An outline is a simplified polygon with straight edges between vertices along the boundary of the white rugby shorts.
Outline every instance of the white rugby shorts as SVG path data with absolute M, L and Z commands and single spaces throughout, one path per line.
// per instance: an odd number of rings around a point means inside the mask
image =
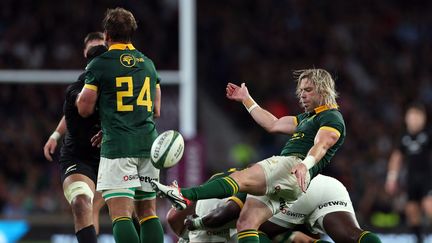
M 304 194 L 299 186 L 295 175 L 291 174 L 291 169 L 303 160 L 295 156 L 273 156 L 257 163 L 263 168 L 266 179 L 266 194 L 263 196 L 248 195 L 248 197 L 254 198 L 262 202 L 268 206 L 272 212 L 274 214 L 278 213 L 280 209 L 279 205 L 281 200 L 282 200 L 288 203 L 292 203 Z M 310 180 L 310 174 L 306 173 L 306 185 L 308 185 Z
M 147 192 L 154 192 L 150 183 L 151 180 L 159 180 L 159 170 L 153 166 L 149 158 L 122 158 L 110 159 L 101 157 L 100 162 L 97 181 L 97 191 L 101 191 L 115 189 L 135 188 Z
M 280 205 L 281 211 L 268 220 L 282 227 L 291 228 L 293 224 L 306 224 L 311 229 L 313 233 L 326 233 L 323 226 L 323 219 L 325 215 L 334 212 L 339 212 L 341 211 L 351 213 L 358 226 L 353 207 L 348 193 L 343 184 L 334 178 L 322 175 L 317 175 L 311 182 L 305 194 L 301 197 L 293 204 L 289 205 L 289 204 Z

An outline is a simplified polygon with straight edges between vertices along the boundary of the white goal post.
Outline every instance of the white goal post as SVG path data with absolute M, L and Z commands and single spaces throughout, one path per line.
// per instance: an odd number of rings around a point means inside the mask
M 0 70 L 0 83 L 19 83 L 28 84 L 32 83 L 49 84 L 68 84 L 72 82 L 76 81 L 79 76 L 84 70 L 16 70 L 10 69 L 8 70 Z M 157 72 L 163 81 L 163 84 L 179 84 L 180 77 L 179 75 L 179 71 L 175 70 L 165 70 Z

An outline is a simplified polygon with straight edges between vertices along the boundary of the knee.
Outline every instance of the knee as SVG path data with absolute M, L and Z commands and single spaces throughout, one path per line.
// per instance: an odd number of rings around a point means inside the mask
M 141 219 L 147 217 L 156 215 L 156 206 L 154 198 L 153 200 L 138 201 L 137 205 L 136 206 L 136 215 Z
M 156 215 L 156 210 L 153 208 L 147 208 L 143 209 L 140 213 L 142 218 L 143 217 L 146 217 Z
M 357 228 L 348 228 L 344 229 L 340 229 L 335 232 L 331 235 L 330 235 L 332 239 L 336 242 L 350 242 L 354 243 L 358 242 L 359 239 L 363 231 L 361 229 Z
M 72 200 L 71 204 L 72 210 L 75 216 L 78 217 L 82 217 L 86 215 L 91 214 L 92 210 L 92 205 L 91 198 L 86 195 L 78 195 Z
M 239 232 L 244 230 L 251 229 L 258 229 L 259 225 L 260 226 L 258 222 L 252 218 L 241 217 L 237 220 L 236 227 Z

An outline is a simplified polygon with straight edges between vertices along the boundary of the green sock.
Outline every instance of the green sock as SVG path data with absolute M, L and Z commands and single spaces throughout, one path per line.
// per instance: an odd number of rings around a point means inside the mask
M 149 242 L 150 243 L 163 243 L 164 241 L 164 233 L 163 228 L 159 219 L 157 216 L 150 216 L 141 220 L 140 221 L 141 228 L 140 232 L 141 238 L 141 243 Z
M 358 242 L 361 243 L 381 243 L 381 241 L 378 236 L 374 233 L 368 231 L 364 231 L 360 236 Z
M 195 201 L 203 199 L 216 198 L 225 198 L 233 195 L 237 193 L 239 189 L 237 182 L 233 179 L 229 176 L 221 178 L 215 179 L 202 185 L 195 187 L 180 189 L 183 196 L 190 200 Z
M 259 242 L 262 243 L 270 243 L 274 242 L 268 237 L 268 235 L 261 231 L 258 231 L 259 235 Z
M 251 230 L 244 230 L 240 232 L 239 231 L 237 235 L 238 237 L 238 243 L 258 243 L 260 242 L 260 238 L 258 234 L 258 231 L 253 229 L 249 229 Z
M 131 218 L 129 217 L 118 217 L 120 218 L 116 218 L 113 222 L 113 233 L 115 240 L 116 243 L 139 243 L 139 238 L 134 226 Z

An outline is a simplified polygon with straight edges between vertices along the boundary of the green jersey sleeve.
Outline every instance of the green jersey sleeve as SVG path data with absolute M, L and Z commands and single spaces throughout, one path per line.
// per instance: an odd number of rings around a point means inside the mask
M 332 130 L 338 133 L 340 138 L 342 136 L 344 137 L 346 132 L 345 128 L 345 124 L 340 112 L 325 112 L 320 116 L 318 117 L 318 121 L 320 128 L 321 129 Z

